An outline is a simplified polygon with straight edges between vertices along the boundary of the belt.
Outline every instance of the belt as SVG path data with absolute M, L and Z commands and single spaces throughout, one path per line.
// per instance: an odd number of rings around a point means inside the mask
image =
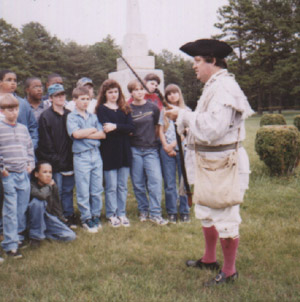
M 237 143 L 231 143 L 233 144 L 223 145 L 214 146 L 200 145 L 196 145 L 198 144 L 192 145 L 188 145 L 188 147 L 190 150 L 194 150 L 204 152 L 219 152 L 229 150 L 233 150 L 237 148 Z M 242 142 L 239 142 L 238 144 L 238 148 L 242 147 Z

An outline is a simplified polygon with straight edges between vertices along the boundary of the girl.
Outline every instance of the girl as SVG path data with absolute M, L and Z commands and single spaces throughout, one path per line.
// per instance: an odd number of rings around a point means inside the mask
M 103 129 L 106 134 L 106 139 L 101 142 L 100 150 L 103 161 L 103 165 L 105 184 L 105 193 L 106 215 L 112 227 L 118 227 L 122 225 L 129 228 L 130 224 L 126 214 L 127 184 L 132 155 L 130 147 L 129 134 L 133 132 L 134 128 L 130 112 L 130 108 L 126 103 L 120 85 L 114 80 L 110 79 L 103 82 L 102 86 L 100 87 L 98 99 L 96 107 L 96 112 L 99 122 L 103 124 Z
M 159 108 L 151 102 L 144 99 L 145 91 L 141 83 L 136 80 L 130 81 L 127 87 L 132 97 L 133 101 L 130 105 L 132 112 L 132 118 L 136 129 L 130 139 L 132 154 L 133 156 L 131 168 L 131 177 L 134 191 L 138 205 L 139 214 L 139 218 L 141 222 L 149 220 L 159 225 L 165 225 L 169 222 L 162 218 L 161 200 L 162 188 L 162 181 L 161 168 L 159 156 L 158 124 L 160 113 Z
M 37 163 L 32 175 L 30 200 L 29 207 L 29 235 L 32 245 L 38 246 L 41 240 L 48 238 L 56 240 L 69 241 L 74 240 L 76 237 L 75 233 L 66 225 L 67 221 L 62 212 L 62 206 L 59 198 L 58 189 L 52 177 L 52 167 L 47 161 L 41 161 Z
M 178 196 L 176 184 L 176 169 L 180 180 L 181 176 L 181 168 L 179 154 L 176 139 L 176 135 L 174 122 L 166 117 L 163 110 L 160 116 L 159 126 L 159 134 L 162 145 L 160 149 L 160 153 L 164 183 L 166 207 L 170 223 L 177 223 L 177 202 Z M 186 108 L 180 88 L 174 84 L 169 84 L 165 90 L 165 98 L 168 103 L 185 109 Z M 190 222 L 188 202 L 186 194 L 181 196 L 179 196 L 179 206 L 180 218 L 182 222 Z

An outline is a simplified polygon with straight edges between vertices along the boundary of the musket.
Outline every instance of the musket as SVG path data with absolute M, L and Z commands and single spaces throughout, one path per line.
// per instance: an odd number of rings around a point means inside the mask
M 190 208 L 192 205 L 192 194 L 189 183 L 188 182 L 186 170 L 184 160 L 184 155 L 183 151 L 181 138 L 177 131 L 177 127 L 174 123 L 175 127 L 176 139 L 179 150 L 179 154 L 181 166 L 181 170 L 185 188 L 185 191 L 187 195 L 188 199 L 188 204 Z M 147 92 L 150 94 L 150 92 L 144 82 L 135 71 L 127 61 L 122 55 L 119 51 L 119 54 L 120 57 L 128 67 Z M 159 89 L 156 89 L 156 92 L 161 100 L 163 104 L 166 108 L 170 108 L 169 104 L 164 100 L 164 98 Z
M 148 88 L 147 87 L 144 82 L 135 71 L 128 62 L 122 55 L 118 50 L 118 53 L 120 57 L 131 71 L 147 92 L 148 93 L 150 94 L 150 92 Z
M 192 195 L 193 195 L 188 181 L 185 164 L 184 159 L 184 153 L 183 151 L 181 138 L 177 131 L 177 126 L 174 122 L 177 143 L 179 150 L 180 161 L 181 167 L 181 173 L 183 178 L 185 189 L 186 194 L 188 198 L 188 204 L 191 209 L 193 203 L 192 200 Z

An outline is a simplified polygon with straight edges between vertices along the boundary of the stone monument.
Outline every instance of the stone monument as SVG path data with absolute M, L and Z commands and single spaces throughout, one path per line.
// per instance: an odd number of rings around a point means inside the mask
M 146 35 L 141 32 L 139 4 L 138 0 L 127 0 L 127 9 L 126 28 L 127 32 L 124 37 L 122 47 L 122 55 L 139 76 L 142 80 L 147 73 L 155 73 L 160 77 L 161 81 L 159 88 L 163 94 L 164 82 L 163 70 L 155 69 L 155 60 L 154 56 L 148 56 L 148 48 Z M 127 89 L 127 85 L 129 81 L 135 79 L 135 77 L 122 58 L 117 58 L 117 71 L 115 72 L 109 73 L 108 78 L 116 80 L 120 85 L 127 101 L 130 95 Z

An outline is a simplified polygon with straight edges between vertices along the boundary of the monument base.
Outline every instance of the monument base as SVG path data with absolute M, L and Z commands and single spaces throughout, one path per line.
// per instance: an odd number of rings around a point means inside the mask
M 135 75 L 133 74 L 131 70 L 127 69 L 123 70 L 121 70 L 114 72 L 109 73 L 108 76 L 109 79 L 113 79 L 117 81 L 120 85 L 122 89 L 126 101 L 130 98 L 130 94 L 128 91 L 127 86 L 130 81 L 136 79 Z M 135 71 L 139 76 L 142 80 L 143 80 L 146 75 L 150 73 L 154 73 L 154 74 L 158 75 L 161 80 L 161 82 L 158 88 L 162 92 L 160 93 L 164 93 L 164 75 L 162 70 L 158 69 L 135 69 Z

